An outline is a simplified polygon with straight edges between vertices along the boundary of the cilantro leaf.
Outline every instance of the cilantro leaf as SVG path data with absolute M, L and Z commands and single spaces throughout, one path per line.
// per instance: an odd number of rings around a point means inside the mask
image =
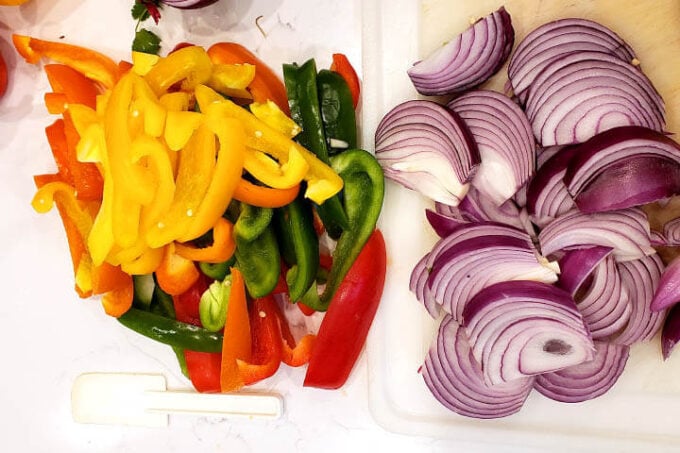
M 145 4 L 140 1 L 135 1 L 131 10 L 132 18 L 140 22 L 144 21 L 150 17 L 149 11 Z
M 161 39 L 154 33 L 147 29 L 140 29 L 135 33 L 135 37 L 132 46 L 132 50 L 134 51 L 152 54 L 158 54 L 160 49 L 160 45 Z

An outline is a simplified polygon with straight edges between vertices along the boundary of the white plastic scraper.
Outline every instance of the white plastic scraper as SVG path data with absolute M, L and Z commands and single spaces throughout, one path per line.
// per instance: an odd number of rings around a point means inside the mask
M 168 426 L 168 414 L 182 414 L 221 417 L 234 417 L 260 419 L 275 419 L 281 416 L 283 406 L 281 396 L 261 393 L 217 394 L 203 394 L 190 391 L 167 391 L 165 377 L 161 375 L 126 373 L 86 373 L 77 377 L 72 387 L 72 416 L 77 423 L 114 424 L 155 427 Z

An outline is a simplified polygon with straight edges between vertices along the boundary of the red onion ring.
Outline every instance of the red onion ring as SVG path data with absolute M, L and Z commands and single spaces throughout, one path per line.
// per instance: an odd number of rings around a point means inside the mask
M 563 289 L 573 296 L 575 296 L 577 291 L 600 263 L 614 250 L 610 247 L 596 246 L 592 247 L 567 251 L 559 261 L 560 275 L 557 286 Z

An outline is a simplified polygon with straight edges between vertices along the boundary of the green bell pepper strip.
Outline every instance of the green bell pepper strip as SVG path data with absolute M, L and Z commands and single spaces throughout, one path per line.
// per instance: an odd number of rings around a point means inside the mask
M 342 178 L 344 182 L 344 204 L 350 224 L 350 228 L 344 231 L 338 240 L 333 255 L 333 260 L 324 291 L 320 296 L 317 292 L 314 284 L 301 300 L 304 304 L 317 311 L 325 311 L 345 276 L 375 228 L 382 206 L 384 195 L 384 175 L 380 165 L 372 154 L 364 150 L 358 149 L 352 149 L 334 156 L 331 160 L 332 167 Z
M 179 348 L 202 352 L 220 352 L 222 347 L 223 335 L 189 324 L 180 322 L 164 316 L 134 308 L 130 308 L 127 312 L 117 319 L 121 324 L 142 335 L 165 344 Z
M 318 72 L 317 79 L 317 85 L 323 125 L 329 153 L 333 155 L 348 149 L 353 149 L 357 147 L 357 135 L 356 115 L 353 103 L 352 95 L 346 81 L 339 73 L 325 69 Z M 345 143 L 341 146 L 334 146 L 334 139 Z
M 296 140 L 304 147 L 310 150 L 324 163 L 329 164 L 329 157 L 319 101 L 317 86 L 317 71 L 314 59 L 310 59 L 302 65 L 288 64 L 283 64 L 284 81 L 289 101 L 292 118 L 303 130 L 296 136 Z M 347 216 L 343 210 L 342 203 L 338 195 L 335 195 L 317 207 L 317 211 L 330 237 L 334 239 L 338 238 L 344 229 L 349 227 Z
M 278 282 L 281 269 L 281 258 L 276 236 L 272 223 L 273 210 L 268 208 L 260 208 L 241 203 L 241 212 L 234 226 L 234 236 L 236 244 L 235 256 L 237 265 L 243 276 L 249 295 L 254 298 L 264 297 L 273 291 Z
M 229 305 L 231 286 L 231 274 L 222 281 L 215 281 L 211 283 L 206 291 L 201 295 L 199 305 L 199 315 L 202 326 L 206 329 L 213 332 L 217 332 L 223 329 L 226 319 L 226 315 Z
M 156 283 L 153 289 L 152 301 L 149 307 L 149 312 L 175 320 L 176 316 L 172 296 L 164 292 Z M 171 346 L 176 356 L 182 373 L 188 377 L 186 361 L 184 353 L 184 349 L 176 346 Z
M 233 256 L 228 260 L 220 263 L 213 263 L 199 262 L 198 265 L 201 272 L 205 275 L 210 278 L 218 281 L 222 281 L 226 278 L 230 271 L 230 267 L 235 264 L 235 256 L 231 255 Z
M 286 274 L 286 281 L 289 292 L 289 296 L 292 301 L 297 301 L 305 294 L 315 280 L 319 267 L 319 241 L 314 226 L 312 206 L 303 199 L 299 197 L 284 207 L 276 209 L 275 216 L 275 225 L 284 260 L 290 267 Z

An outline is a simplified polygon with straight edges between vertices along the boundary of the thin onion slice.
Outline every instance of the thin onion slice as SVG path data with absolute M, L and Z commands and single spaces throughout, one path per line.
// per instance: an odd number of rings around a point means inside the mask
M 680 192 L 680 145 L 664 134 L 642 127 L 630 126 L 607 130 L 577 147 L 564 178 L 565 183 L 579 209 L 584 212 L 595 212 L 619 209 L 642 205 L 666 198 Z
M 463 313 L 464 324 L 474 356 L 481 363 L 486 383 L 495 384 L 566 368 L 592 359 L 594 350 L 592 340 L 573 299 L 569 294 L 553 285 L 531 281 L 504 281 L 487 287 L 479 292 L 468 302 Z
M 446 316 L 440 325 L 437 336 L 426 357 L 422 369 L 423 379 L 435 398 L 443 405 L 454 412 L 465 416 L 484 419 L 501 418 L 518 412 L 522 407 L 532 388 L 533 378 L 518 379 L 511 382 L 495 385 L 486 385 L 480 365 L 473 356 L 464 329 L 453 318 Z
M 481 158 L 481 164 L 471 184 L 498 205 L 508 201 L 528 180 L 534 171 L 535 151 L 535 143 L 530 124 L 523 111 L 505 95 L 489 90 L 476 90 L 464 94 L 448 103 L 447 107 L 458 114 L 466 124 L 477 144 Z
M 452 206 L 439 203 L 435 203 L 435 208 L 437 212 L 443 215 L 468 222 L 491 221 L 506 224 L 521 229 L 525 229 L 525 225 L 522 221 L 520 211 L 517 205 L 513 200 L 509 200 L 499 205 L 496 204 L 473 186 L 472 186 L 465 197 L 457 207 Z
M 669 358 L 673 349 L 680 339 L 680 304 L 675 304 L 669 311 L 663 325 L 661 343 L 662 355 L 665 360 Z
M 652 311 L 658 312 L 672 306 L 680 301 L 680 255 L 671 261 L 662 273 L 650 305 Z
M 636 260 L 656 252 L 650 245 L 650 227 L 646 215 L 639 209 L 633 208 L 622 210 L 589 214 L 574 210 L 559 217 L 545 227 L 539 234 L 542 255 L 548 256 L 559 251 L 597 246 L 612 247 L 614 255 L 618 261 Z
M 680 217 L 671 220 L 665 223 L 663 227 L 663 235 L 662 233 L 663 240 L 660 245 L 673 246 L 680 246 Z
M 482 84 L 502 67 L 509 55 L 514 44 L 514 31 L 510 16 L 502 6 L 496 11 L 480 19 L 476 23 L 430 55 L 410 68 L 407 72 L 416 90 L 423 95 L 443 95 L 461 92 Z
M 537 376 L 533 387 L 540 393 L 549 398 L 559 402 L 576 403 L 594 399 L 604 394 L 614 386 L 623 372 L 629 356 L 629 347 L 601 341 L 596 341 L 594 358 L 586 362 L 557 371 Z
M 375 154 L 384 171 L 386 177 L 410 189 L 417 191 L 433 200 L 456 206 L 469 190 L 469 184 L 480 161 L 478 149 L 465 125 L 458 115 L 435 102 L 423 100 L 413 100 L 397 105 L 380 121 L 375 136 Z
M 574 296 L 578 290 L 596 268 L 605 258 L 611 254 L 614 248 L 601 246 L 596 246 L 568 251 L 559 259 L 560 275 L 557 286 L 563 289 Z

